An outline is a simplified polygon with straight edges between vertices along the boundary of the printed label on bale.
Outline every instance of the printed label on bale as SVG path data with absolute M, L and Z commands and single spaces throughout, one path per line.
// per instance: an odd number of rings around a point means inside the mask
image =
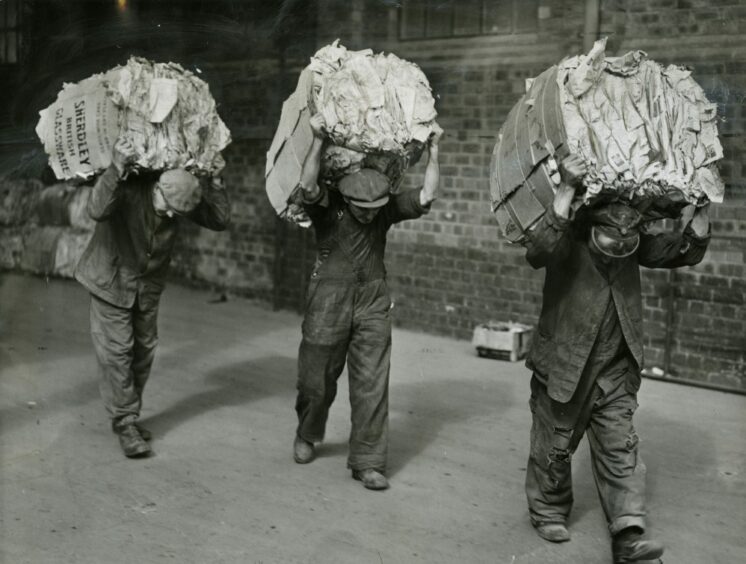
M 36 129 L 37 134 L 44 144 L 46 152 L 50 155 L 49 163 L 58 179 L 69 179 L 77 177 L 88 177 L 110 165 L 113 146 L 119 134 L 118 110 L 108 97 L 105 90 L 96 82 L 85 81 L 79 85 L 66 88 L 55 103 L 40 113 L 41 117 Z

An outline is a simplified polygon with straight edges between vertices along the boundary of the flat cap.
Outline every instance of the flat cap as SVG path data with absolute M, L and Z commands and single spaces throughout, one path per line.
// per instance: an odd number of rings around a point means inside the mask
M 159 185 L 163 195 L 168 205 L 176 212 L 180 214 L 190 213 L 199 203 L 202 195 L 201 185 L 199 181 L 194 175 L 183 169 L 179 168 L 165 171 L 160 177 Z
M 364 168 L 359 171 L 343 177 L 339 183 L 339 192 L 354 205 L 365 208 L 376 208 L 385 205 L 389 199 L 390 183 L 387 176 L 373 169 L 368 168 Z

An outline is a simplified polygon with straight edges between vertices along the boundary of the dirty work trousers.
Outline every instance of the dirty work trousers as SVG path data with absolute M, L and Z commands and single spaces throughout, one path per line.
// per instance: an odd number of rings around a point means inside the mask
M 612 536 L 627 527 L 634 526 L 644 529 L 645 466 L 638 452 L 638 438 L 633 426 L 632 418 L 637 406 L 636 394 L 626 390 L 627 372 L 623 372 L 617 376 L 604 380 L 603 390 L 597 381 L 585 386 L 580 386 L 570 402 L 562 404 L 553 400 L 548 396 L 546 387 L 534 376 L 531 382 L 531 395 L 530 404 L 533 420 L 529 461 L 527 466 L 526 487 L 530 517 L 534 526 L 544 523 L 565 523 L 573 503 L 571 468 L 571 457 L 583 435 L 587 430 L 594 478 L 603 510 Z
M 150 372 L 158 339 L 157 328 L 158 300 L 136 300 L 132 308 L 119 308 L 91 294 L 90 322 L 92 338 L 98 362 L 100 392 L 106 409 L 114 426 L 132 423 L 139 417 L 142 401 L 142 394 Z
M 303 336 L 299 351 L 296 411 L 299 419 L 297 435 L 306 441 L 317 442 L 323 440 L 329 409 L 336 396 L 338 379 L 346 363 L 348 367 L 351 414 L 348 466 L 354 470 L 373 469 L 385 472 L 388 441 L 388 390 L 391 344 L 390 300 L 385 280 L 381 279 L 360 283 L 352 281 L 311 278 L 308 290 L 305 316 L 302 328 Z

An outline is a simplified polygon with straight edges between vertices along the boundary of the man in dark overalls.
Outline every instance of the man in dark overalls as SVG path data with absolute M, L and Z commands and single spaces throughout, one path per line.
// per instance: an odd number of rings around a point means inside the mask
M 429 156 L 422 188 L 390 195 L 391 184 L 388 178 L 377 170 L 366 168 L 342 178 L 336 192 L 321 188 L 317 184 L 323 140 L 323 117 L 317 114 L 311 120 L 314 142 L 303 167 L 300 184 L 304 197 L 304 208 L 310 217 L 316 233 L 318 254 L 309 285 L 298 362 L 298 393 L 296 407 L 299 422 L 294 443 L 294 460 L 299 463 L 308 463 L 315 457 L 314 444 L 323 439 L 329 409 L 336 395 L 338 379 L 346 363 L 348 368 L 352 426 L 349 444 L 348 467 L 352 469 L 352 475 L 368 489 L 379 490 L 389 487 L 385 476 L 388 438 L 388 389 L 391 343 L 391 302 L 387 288 L 384 258 L 387 232 L 392 225 L 403 220 L 416 218 L 427 212 L 436 195 L 439 183 L 438 144 L 442 131 L 438 126 L 429 142 Z
M 563 181 L 552 205 L 526 238 L 526 258 L 533 268 L 546 268 L 542 308 L 537 333 L 526 364 L 533 370 L 530 405 L 533 417 L 526 486 L 531 521 L 540 536 L 555 543 L 570 540 L 565 524 L 572 505 L 571 458 L 583 434 L 587 432 L 596 484 L 611 536 L 614 563 L 644 561 L 658 558 L 664 552 L 661 543 L 643 538 L 645 526 L 645 467 L 638 451 L 638 438 L 633 425 L 643 357 L 640 265 L 651 268 L 673 268 L 697 264 L 703 258 L 709 241 L 708 207 L 698 208 L 682 233 L 648 234 L 640 227 L 641 215 L 630 207 L 616 203 L 572 213 L 571 203 L 586 166 L 577 157 L 568 157 L 561 168 Z
M 225 229 L 230 219 L 230 205 L 226 191 L 219 179 L 200 180 L 185 170 L 177 169 L 157 174 L 145 172 L 122 178 L 127 163 L 135 154 L 129 142 L 118 142 L 114 151 L 112 164 L 98 179 L 90 195 L 87 212 L 97 222 L 93 236 L 77 265 L 75 277 L 91 294 L 90 324 L 93 342 L 98 362 L 101 395 L 124 454 L 128 457 L 140 457 L 150 453 L 150 432 L 136 424 L 142 404 L 142 394 L 153 362 L 157 340 L 157 318 L 159 302 L 178 229 L 177 216 L 182 216 L 215 231 Z

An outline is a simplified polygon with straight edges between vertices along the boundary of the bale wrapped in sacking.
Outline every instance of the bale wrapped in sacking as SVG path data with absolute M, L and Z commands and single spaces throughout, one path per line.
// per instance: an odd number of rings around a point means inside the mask
M 269 198 L 279 215 L 295 221 L 303 217 L 291 196 L 300 178 L 301 168 L 313 140 L 308 118 L 315 113 L 323 114 L 329 141 L 322 156 L 320 181 L 333 189 L 342 176 L 364 168 L 375 168 L 389 176 L 393 187 L 397 186 L 407 168 L 417 162 L 431 133 L 436 115 L 432 91 L 424 74 L 415 64 L 402 60 L 392 54 L 374 54 L 371 50 L 349 51 L 336 41 L 317 52 L 301 75 L 297 89 L 284 103 L 279 126 L 267 155 L 266 187 Z
M 569 153 L 578 154 L 589 167 L 575 205 L 596 205 L 612 201 L 622 201 L 642 211 L 649 218 L 676 217 L 685 204 L 702 205 L 708 201 L 722 202 L 724 187 L 715 164 L 723 155 L 717 132 L 716 104 L 709 102 L 688 69 L 673 65 L 665 67 L 648 59 L 643 51 L 633 51 L 621 57 L 605 57 L 605 38 L 596 43 L 590 53 L 566 59 L 527 83 L 527 92 L 512 109 L 501 130 L 492 157 L 490 181 L 493 210 L 505 237 L 518 242 L 551 204 L 560 178 L 558 163 Z
M 36 131 L 50 158 L 50 164 L 58 179 L 87 178 L 109 166 L 113 145 L 119 137 L 130 140 L 136 152 L 135 168 L 154 170 L 185 168 L 196 174 L 214 174 L 220 172 L 225 164 L 220 152 L 230 143 L 230 132 L 217 114 L 215 102 L 206 83 L 176 63 L 157 63 L 133 56 L 126 64 L 96 75 L 75 84 L 65 84 L 55 103 L 41 111 Z

